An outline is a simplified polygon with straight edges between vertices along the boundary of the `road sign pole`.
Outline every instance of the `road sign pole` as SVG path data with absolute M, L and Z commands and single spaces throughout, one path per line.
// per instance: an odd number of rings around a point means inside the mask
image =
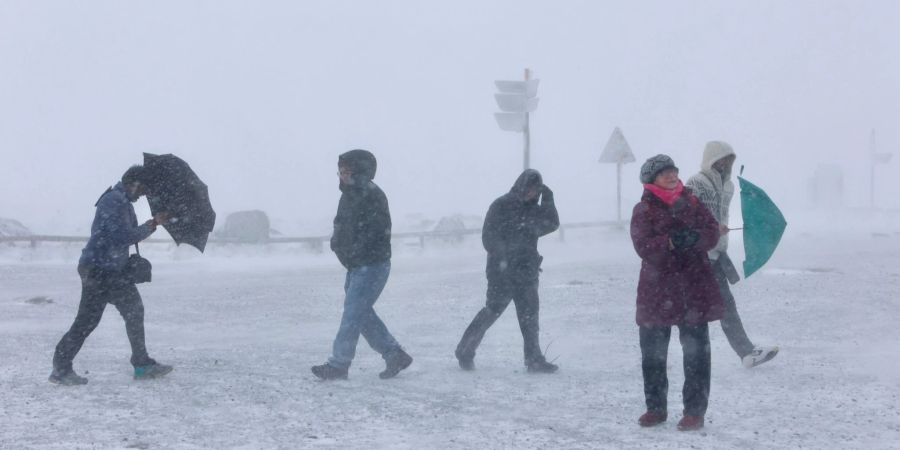
M 622 165 L 635 161 L 634 156 L 625 138 L 620 129 L 616 127 L 609 139 L 600 157 L 599 162 L 603 163 L 616 164 L 617 192 L 617 221 L 622 222 Z
M 870 204 L 870 208 L 875 209 L 875 188 L 876 156 L 875 131 L 876 130 L 872 129 L 870 137 Z
M 621 174 L 622 170 L 622 163 L 620 160 L 617 164 L 617 221 L 621 223 L 622 217 L 621 211 L 622 207 L 621 206 L 622 200 L 621 196 L 622 186 Z
M 525 115 L 525 126 L 523 134 L 524 142 L 524 155 L 523 153 L 524 169 L 522 170 L 526 170 L 530 168 L 530 113 L 526 112 Z M 531 77 L 531 70 L 527 67 L 524 72 L 524 79 L 527 83 Z
M 530 115 L 538 106 L 537 90 L 539 80 L 532 80 L 531 70 L 526 68 L 524 74 L 524 81 L 495 80 L 495 84 L 500 92 L 494 95 L 501 112 L 494 114 L 498 124 L 502 130 L 523 133 L 523 165 L 524 169 L 530 168 L 530 150 L 531 145 L 530 126 Z
M 530 120 L 529 115 L 527 112 L 525 115 L 525 125 L 523 134 L 524 142 L 524 150 L 523 154 L 524 168 L 523 170 L 527 170 L 530 166 Z

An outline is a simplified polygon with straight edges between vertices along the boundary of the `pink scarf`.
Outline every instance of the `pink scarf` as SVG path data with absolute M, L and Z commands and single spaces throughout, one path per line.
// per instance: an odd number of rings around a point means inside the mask
M 677 185 L 675 188 L 670 190 L 662 188 L 652 183 L 644 184 L 644 187 L 668 205 L 671 206 L 678 197 L 682 194 L 684 187 L 680 179 Z

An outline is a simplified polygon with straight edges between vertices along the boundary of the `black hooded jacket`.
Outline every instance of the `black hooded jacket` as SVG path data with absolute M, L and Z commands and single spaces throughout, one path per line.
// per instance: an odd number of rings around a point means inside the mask
M 391 221 L 387 198 L 384 193 L 373 181 L 377 167 L 374 155 L 364 150 L 352 150 L 339 156 L 338 166 L 347 168 L 353 172 L 351 185 L 339 185 L 342 192 L 334 222 L 334 229 L 330 246 L 341 262 L 348 270 L 389 260 L 391 256 Z
M 513 277 L 517 280 L 529 280 L 537 278 L 542 258 L 537 250 L 537 238 L 555 231 L 559 226 L 559 219 L 551 190 L 543 188 L 542 177 L 538 171 L 528 168 L 516 180 L 510 192 L 496 199 L 491 205 L 486 216 L 482 232 L 483 245 L 488 254 L 486 271 L 488 278 L 508 276 Z M 525 201 L 525 195 L 531 186 L 537 186 L 542 193 L 540 205 L 536 199 Z

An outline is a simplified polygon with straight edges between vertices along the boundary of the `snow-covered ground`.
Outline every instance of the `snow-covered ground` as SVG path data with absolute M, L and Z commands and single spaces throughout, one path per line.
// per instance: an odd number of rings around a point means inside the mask
M 523 372 L 520 335 L 511 309 L 491 329 L 478 353 L 475 373 L 459 371 L 452 353 L 463 330 L 484 301 L 483 252 L 473 240 L 459 249 L 397 249 L 390 281 L 376 308 L 416 362 L 396 379 L 384 381 L 376 377 L 384 362 L 362 341 L 348 381 L 317 382 L 308 369 L 327 358 L 341 311 L 343 272 L 332 255 L 281 250 L 211 249 L 206 256 L 192 258 L 185 249 L 145 248 L 155 263 L 154 282 L 140 287 L 146 307 L 148 345 L 152 356 L 177 368 L 165 379 L 137 382 L 130 377 L 129 349 L 121 318 L 112 306 L 75 361 L 75 369 L 91 380 L 85 387 L 59 387 L 46 382 L 54 345 L 73 320 L 81 290 L 75 270 L 76 248 L 45 259 L 47 249 L 0 249 L 0 448 L 487 448 L 900 448 L 900 232 L 887 226 L 884 232 L 790 232 L 766 268 L 733 288 L 747 330 L 756 343 L 781 345 L 777 359 L 752 370 L 743 369 L 716 323 L 711 328 L 713 351 L 712 393 L 705 429 L 685 434 L 674 429 L 680 415 L 681 359 L 677 337 L 670 344 L 670 421 L 663 426 L 644 430 L 635 423 L 644 406 L 636 328 L 633 319 L 638 262 L 625 231 L 584 230 L 567 234 L 564 244 L 554 235 L 541 241 L 545 260 L 541 289 L 542 341 L 561 368 L 555 375 L 533 375 Z M 43 295 L 53 302 L 28 301 Z

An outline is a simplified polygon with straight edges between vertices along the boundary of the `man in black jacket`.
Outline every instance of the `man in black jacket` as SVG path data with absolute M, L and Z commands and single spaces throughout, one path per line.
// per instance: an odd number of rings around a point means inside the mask
M 401 347 L 375 312 L 373 308 L 387 281 L 390 271 L 391 243 L 391 220 L 387 199 L 384 193 L 372 180 L 375 176 L 377 165 L 374 155 L 366 150 L 352 150 L 339 156 L 338 163 L 341 195 L 331 240 L 331 248 L 347 271 L 344 288 L 345 294 L 343 313 L 340 326 L 333 345 L 333 354 L 325 364 L 314 366 L 310 369 L 319 379 L 346 379 L 360 334 L 364 337 L 372 348 L 381 354 L 386 363 L 386 369 L 378 375 L 383 379 L 392 378 L 412 363 L 412 359 Z
M 478 313 L 465 331 L 455 353 L 461 369 L 473 371 L 475 352 L 487 330 L 503 312 L 511 300 L 515 302 L 518 319 L 524 342 L 525 366 L 529 372 L 552 373 L 559 367 L 546 361 L 539 344 L 539 307 L 538 284 L 542 256 L 537 251 L 538 238 L 554 231 L 559 227 L 559 218 L 553 199 L 553 193 L 543 182 L 539 172 L 528 168 L 518 178 L 509 192 L 495 200 L 489 208 L 482 231 L 483 245 L 488 254 L 486 272 L 488 283 L 486 306 Z

